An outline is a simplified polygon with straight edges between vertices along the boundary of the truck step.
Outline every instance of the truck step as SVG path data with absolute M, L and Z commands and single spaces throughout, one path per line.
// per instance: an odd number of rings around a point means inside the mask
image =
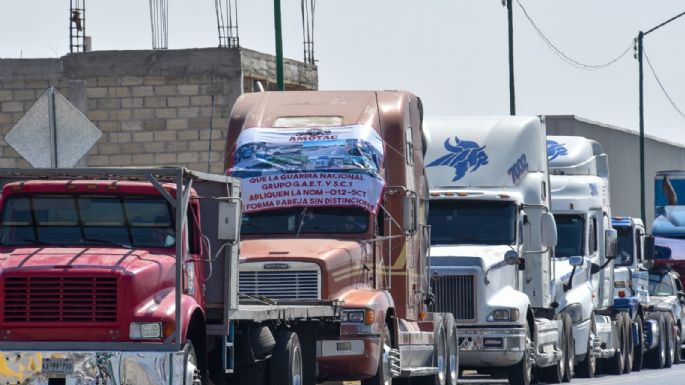
M 392 377 L 396 377 L 400 376 L 401 372 L 400 361 L 401 363 L 400 357 L 400 353 L 398 349 L 390 349 L 389 353 L 388 351 L 390 372 Z
M 401 377 L 409 377 L 424 376 L 437 374 L 439 372 L 439 368 L 435 367 L 418 367 L 414 368 L 403 368 L 401 371 Z

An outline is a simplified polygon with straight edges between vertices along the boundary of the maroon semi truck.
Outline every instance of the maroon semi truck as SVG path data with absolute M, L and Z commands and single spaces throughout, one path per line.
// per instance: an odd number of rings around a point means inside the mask
M 299 384 L 302 377 L 302 366 L 314 365 L 304 360 L 295 329 L 302 333 L 316 334 L 322 324 L 339 322 L 340 306 L 332 301 L 280 304 L 263 301 L 250 305 L 238 305 L 238 249 L 241 206 L 239 181 L 231 177 L 201 173 L 179 168 L 87 168 L 83 169 L 0 169 L 1 198 L 0 249 L 0 384 L 47 385 L 78 384 L 158 384 L 181 385 L 234 382 L 252 383 Z

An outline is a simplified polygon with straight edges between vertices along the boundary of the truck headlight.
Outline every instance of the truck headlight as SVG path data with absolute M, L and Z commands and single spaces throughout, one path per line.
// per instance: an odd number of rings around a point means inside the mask
M 511 308 L 500 308 L 492 310 L 486 319 L 488 322 L 509 321 L 517 321 L 519 318 L 519 310 Z
M 129 339 L 158 339 L 162 337 L 162 322 L 151 322 L 145 323 L 133 322 L 130 325 Z
M 581 321 L 583 317 L 583 309 L 581 304 L 577 303 L 569 305 L 561 311 L 564 313 L 568 314 L 571 319 L 572 323 L 577 323 Z
M 369 325 L 375 321 L 375 311 L 371 309 L 344 309 L 342 312 L 341 321 L 351 323 L 357 323 Z

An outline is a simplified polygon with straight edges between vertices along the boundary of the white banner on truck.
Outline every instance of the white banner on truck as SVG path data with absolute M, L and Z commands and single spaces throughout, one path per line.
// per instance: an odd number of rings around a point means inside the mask
M 350 126 L 317 128 L 250 128 L 240 133 L 233 158 L 234 166 L 226 172 L 242 179 L 244 210 L 248 212 L 279 208 L 298 207 L 354 206 L 377 212 L 385 181 L 378 175 L 383 163 L 383 141 L 372 127 L 361 125 Z

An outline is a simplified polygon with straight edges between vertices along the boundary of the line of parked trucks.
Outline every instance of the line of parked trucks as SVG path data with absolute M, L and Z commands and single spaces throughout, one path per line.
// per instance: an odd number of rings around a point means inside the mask
M 361 380 L 362 385 L 400 383 L 455 385 L 464 369 L 505 377 L 514 385 L 569 382 L 574 376 L 592 377 L 600 371 L 617 374 L 679 362 L 684 339 L 683 288 L 677 276 L 679 243 L 677 198 L 678 176 L 662 180 L 669 201 L 661 210 L 665 229 L 655 243 L 637 218 L 611 218 L 607 156 L 598 142 L 581 137 L 547 136 L 543 119 L 538 117 L 500 117 L 425 119 L 420 98 L 404 91 L 343 91 L 339 92 L 265 92 L 242 95 L 234 105 L 229 121 L 226 149 L 226 176 L 172 168 L 0 169 L 0 384 L 92 385 L 311 384 L 322 381 Z

